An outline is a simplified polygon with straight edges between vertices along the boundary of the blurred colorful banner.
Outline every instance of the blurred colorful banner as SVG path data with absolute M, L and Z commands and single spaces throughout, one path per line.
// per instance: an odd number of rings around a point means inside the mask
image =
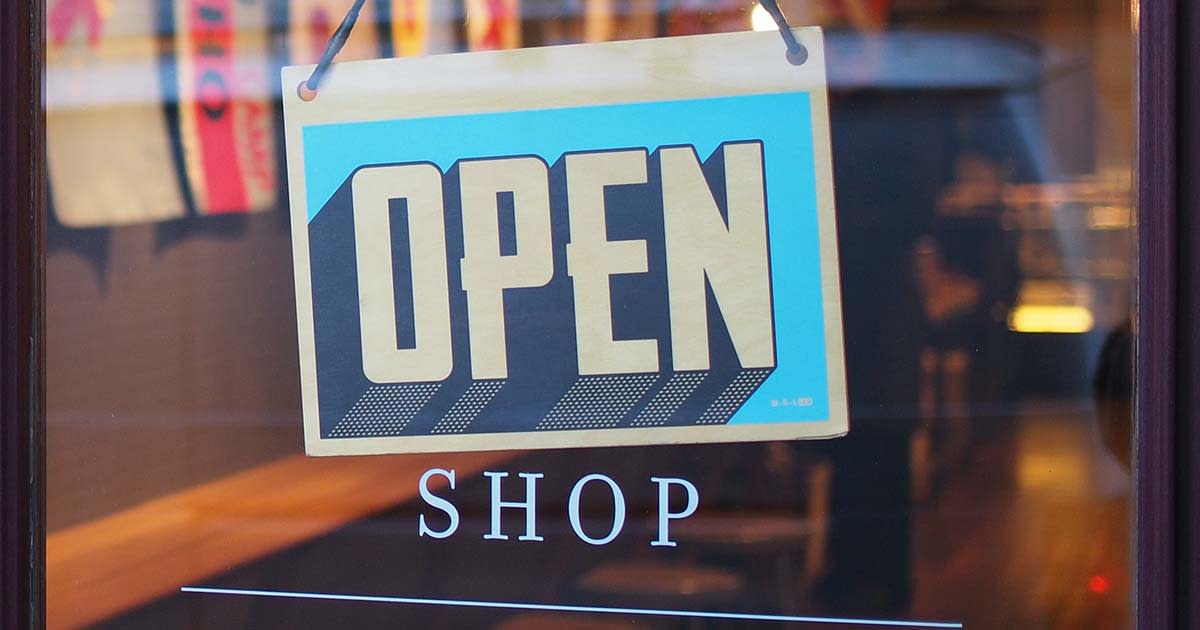
M 288 19 L 287 38 L 288 56 L 291 64 L 316 64 L 331 38 L 353 2 L 347 0 L 287 0 Z M 346 61 L 379 58 L 383 53 L 382 44 L 378 26 L 380 18 L 376 3 L 368 1 L 363 4 L 356 27 L 337 56 L 339 61 Z
M 466 0 L 466 25 L 468 50 L 479 51 L 516 48 L 521 46 L 521 37 L 519 13 L 520 9 L 519 0 Z
M 159 45 L 152 35 L 158 28 L 157 3 L 152 0 L 51 0 L 47 7 L 46 137 L 49 176 L 55 214 L 63 226 L 78 228 L 128 224 L 166 220 L 186 216 L 186 203 L 176 165 L 171 130 L 164 108 L 164 75 L 159 64 Z
M 276 192 L 276 154 L 268 65 L 269 61 L 268 4 L 266 0 L 182 0 L 175 4 L 175 50 L 177 63 L 179 130 L 187 180 L 198 215 L 262 211 L 274 207 Z

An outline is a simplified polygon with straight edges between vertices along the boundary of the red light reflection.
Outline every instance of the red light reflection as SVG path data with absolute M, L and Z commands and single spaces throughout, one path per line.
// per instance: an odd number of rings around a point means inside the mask
M 1088 580 L 1087 585 L 1089 590 L 1097 594 L 1104 594 L 1110 589 L 1111 585 L 1108 579 L 1099 575 L 1094 575 Z

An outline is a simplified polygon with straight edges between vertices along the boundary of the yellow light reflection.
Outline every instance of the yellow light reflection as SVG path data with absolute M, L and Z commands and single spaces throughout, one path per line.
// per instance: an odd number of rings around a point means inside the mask
M 1078 496 L 1084 493 L 1088 487 L 1089 483 L 1086 461 L 1076 453 L 1022 453 L 1018 460 L 1017 477 L 1019 487 L 1026 490 L 1045 491 L 1061 496 Z
M 1059 499 L 1086 496 L 1096 491 L 1101 481 L 1095 458 L 1100 455 L 1091 448 L 1089 426 L 1083 418 L 1071 415 L 1047 414 L 1043 415 L 1034 413 L 1018 425 L 1016 439 L 1016 480 L 1021 491 L 1046 493 Z
M 1096 230 L 1111 230 L 1126 229 L 1130 227 L 1131 219 L 1130 208 L 1119 206 L 1096 206 L 1091 209 L 1088 215 L 1088 228 Z
M 1095 321 L 1091 310 L 1083 306 L 1057 305 L 1019 305 L 1011 311 L 1008 318 L 1008 325 L 1010 330 L 1023 333 L 1083 333 L 1092 330 Z
M 766 31 L 779 30 L 773 19 L 770 15 L 760 4 L 756 4 L 751 12 L 751 24 L 754 31 Z

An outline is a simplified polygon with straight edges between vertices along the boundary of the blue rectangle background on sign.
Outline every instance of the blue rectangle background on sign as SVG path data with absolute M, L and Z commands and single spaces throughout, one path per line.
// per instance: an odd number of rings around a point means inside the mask
M 728 422 L 738 424 L 823 421 L 829 417 L 826 345 L 811 104 L 808 92 L 768 94 L 390 120 L 306 126 L 303 130 L 306 198 L 310 222 L 350 175 L 361 166 L 425 161 L 437 164 L 445 173 L 460 159 L 517 155 L 538 155 L 551 164 L 566 152 L 643 147 L 651 151 L 663 146 L 692 145 L 704 160 L 725 141 L 759 140 L 763 142 L 776 338 L 777 366 L 773 373 Z

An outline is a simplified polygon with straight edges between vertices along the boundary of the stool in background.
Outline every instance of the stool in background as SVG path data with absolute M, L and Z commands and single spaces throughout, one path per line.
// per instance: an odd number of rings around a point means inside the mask
M 796 612 L 796 598 L 792 596 L 793 590 L 807 590 L 825 571 L 830 513 L 830 488 L 833 469 L 828 461 L 823 460 L 805 467 L 807 506 L 805 515 L 784 514 L 767 512 L 754 513 L 730 512 L 701 513 L 672 525 L 672 535 L 683 544 L 695 545 L 728 558 L 737 558 L 747 563 L 747 570 L 752 571 L 764 560 L 775 564 L 775 586 L 781 611 L 787 613 Z M 804 555 L 801 573 L 797 575 L 794 560 L 800 552 Z

